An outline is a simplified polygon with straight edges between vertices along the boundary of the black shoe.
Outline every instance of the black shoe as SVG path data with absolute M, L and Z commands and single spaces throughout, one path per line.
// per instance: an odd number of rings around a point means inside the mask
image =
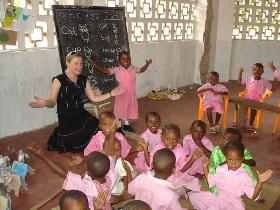
M 124 125 L 123 128 L 124 131 L 133 132 L 135 132 L 135 128 L 134 130 L 131 126 L 127 125 Z

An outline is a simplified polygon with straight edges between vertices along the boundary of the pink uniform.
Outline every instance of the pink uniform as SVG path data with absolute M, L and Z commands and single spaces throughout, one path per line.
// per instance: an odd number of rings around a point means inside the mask
M 178 201 L 178 195 L 176 194 L 174 186 L 169 181 L 156 178 L 149 172 L 141 174 L 137 177 L 131 182 L 130 182 L 128 186 L 128 190 L 129 194 L 134 195 L 136 200 L 141 200 L 145 202 L 150 205 L 153 210 L 178 210 L 183 209 L 180 205 Z
M 148 151 L 151 152 L 153 151 L 157 144 L 158 144 L 161 142 L 161 138 L 162 130 L 160 129 L 159 128 L 156 134 L 152 133 L 148 128 L 141 136 L 145 141 L 149 143 Z M 145 172 L 150 169 L 149 168 L 146 163 L 145 161 L 144 152 L 139 152 L 137 157 L 135 158 L 134 162 L 138 169 L 142 172 Z
M 208 179 L 209 187 L 217 186 L 219 193 L 220 194 L 216 195 L 210 192 L 202 192 L 190 193 L 189 196 L 191 202 L 194 208 L 198 210 L 226 210 L 230 209 L 235 210 L 245 210 L 245 208 L 241 198 L 242 195 L 246 194 L 248 198 L 252 198 L 254 192 L 255 186 L 252 179 L 245 170 L 241 167 L 235 171 L 231 170 L 228 170 L 228 166 L 225 164 L 217 168 L 215 175 L 208 174 Z
M 117 119 L 126 120 L 131 119 L 129 120 L 138 119 L 138 106 L 136 92 L 136 73 L 140 73 L 140 68 L 130 65 L 127 70 L 121 66 L 116 67 L 109 69 L 110 75 L 115 74 L 116 78 L 119 83 L 119 87 L 127 91 L 123 94 L 115 97 L 114 108 L 114 113 Z
M 87 196 L 90 209 L 94 210 L 93 203 L 92 204 L 93 198 L 93 197 L 97 197 L 98 194 L 103 191 L 106 192 L 107 197 L 106 200 L 103 210 L 112 210 L 110 202 L 111 198 L 111 192 L 118 178 L 118 176 L 114 168 L 114 160 L 110 159 L 110 170 L 105 177 L 106 178 L 106 182 L 102 184 L 94 180 L 92 180 L 90 176 L 86 175 L 82 178 L 80 175 L 70 172 L 68 172 L 66 179 L 65 179 L 63 184 L 62 189 L 67 190 L 78 190 L 82 192 Z
M 247 92 L 245 96 L 245 98 L 252 99 L 250 100 L 260 101 L 261 98 L 264 93 L 265 93 L 266 89 L 267 89 L 271 90 L 272 86 L 272 84 L 266 80 L 261 78 L 260 80 L 255 80 L 253 76 L 249 76 L 251 77 L 248 77 L 244 80 L 242 80 L 241 84 L 246 85 L 246 88 Z
M 180 171 L 186 163 L 186 155 L 181 145 L 180 144 L 176 144 L 178 145 L 172 150 L 176 157 L 176 172 L 169 177 L 168 180 L 169 181 L 174 185 L 176 189 L 178 189 L 182 187 L 195 191 L 200 191 L 200 186 L 201 188 L 199 181 L 196 177 L 191 176 L 186 173 L 183 173 Z M 155 152 L 165 147 L 162 141 L 161 143 L 156 146 L 153 152 L 151 152 L 150 157 L 152 163 L 154 153 Z
M 223 101 L 222 95 L 215 95 L 213 92 L 209 91 L 205 91 L 207 92 L 203 92 L 203 110 L 205 111 L 209 108 L 213 108 L 213 111 L 222 114 L 224 112 L 222 103 Z M 228 92 L 227 88 L 224 86 L 220 84 L 212 85 L 209 83 L 205 83 L 207 84 L 202 85 L 197 91 L 203 90 L 208 88 L 212 88 L 214 91 L 219 92 Z
M 274 72 L 274 79 L 275 77 L 278 81 L 280 78 L 280 69 L 276 69 Z
M 99 131 L 96 135 L 93 136 L 90 142 L 87 146 L 84 151 L 84 156 L 86 156 L 90 154 L 90 153 L 94 151 L 103 152 L 103 146 L 105 139 L 105 135 L 101 132 L 103 131 Z M 116 138 L 120 141 L 121 147 L 121 156 L 124 158 L 128 155 L 131 148 L 126 139 L 121 133 L 116 132 L 115 135 Z
M 188 162 L 191 158 L 194 151 L 199 148 L 195 143 L 193 139 L 191 134 L 187 135 L 186 135 L 183 140 L 183 148 L 185 152 L 185 153 L 188 157 L 187 160 Z M 203 174 L 204 174 L 202 163 L 203 159 L 207 157 L 204 155 L 203 155 L 195 161 L 191 167 L 186 171 L 189 175 L 195 175 L 196 173 Z M 204 146 L 210 151 L 212 151 L 214 147 L 213 146 L 212 142 L 207 138 L 206 139 L 205 135 L 201 141 Z

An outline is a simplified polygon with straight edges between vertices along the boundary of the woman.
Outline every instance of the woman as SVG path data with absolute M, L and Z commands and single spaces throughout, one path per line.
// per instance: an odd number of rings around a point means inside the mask
M 96 95 L 90 85 L 89 81 L 86 76 L 82 75 L 83 63 L 82 53 L 78 52 L 70 52 L 66 57 L 66 62 L 67 68 L 64 73 L 53 78 L 50 95 L 48 99 L 41 98 L 41 97 L 34 96 L 35 101 L 28 104 L 33 108 L 43 108 L 41 107 L 53 108 L 57 104 L 58 123 L 59 125 L 53 132 L 48 141 L 48 150 L 56 150 L 62 152 L 82 152 L 89 142 L 91 138 L 98 130 L 98 119 L 88 113 L 83 107 L 82 99 L 85 94 L 92 102 L 101 102 L 111 97 L 123 94 L 124 90 L 117 88 L 114 89 L 109 93 L 101 95 Z

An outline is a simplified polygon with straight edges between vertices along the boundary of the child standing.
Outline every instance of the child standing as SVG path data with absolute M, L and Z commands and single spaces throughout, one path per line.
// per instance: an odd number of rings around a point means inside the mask
M 121 145 L 121 156 L 124 158 L 128 155 L 131 148 L 126 139 L 121 133 L 117 132 L 116 133 L 117 126 L 117 122 L 113 113 L 109 112 L 105 112 L 107 113 L 102 113 L 102 118 L 100 118 L 99 124 L 99 128 L 102 130 L 97 132 L 97 134 L 93 136 L 90 142 L 87 146 L 84 151 L 84 156 L 86 156 L 92 152 L 92 151 L 96 151 L 103 152 L 108 155 L 114 156 L 115 154 L 115 147 L 114 149 L 115 144 L 114 141 L 119 141 Z
M 242 135 L 238 129 L 232 128 L 227 128 L 224 132 L 222 141 L 219 145 L 214 148 L 211 154 L 210 159 L 210 164 L 209 173 L 213 176 L 216 172 L 216 168 L 225 163 L 226 162 L 226 158 L 223 152 L 225 148 L 226 144 L 232 141 L 240 141 L 240 143 L 242 139 Z M 250 152 L 247 148 L 244 148 L 244 159 L 241 165 L 249 175 L 255 184 L 257 183 L 257 178 L 256 174 L 252 168 L 250 168 L 256 166 L 256 163 L 252 156 Z M 213 193 L 218 194 L 218 191 L 216 187 L 213 187 L 209 190 Z
M 174 209 L 178 210 L 183 209 L 180 205 L 178 201 L 178 196 L 175 192 L 174 186 L 167 180 L 175 170 L 176 157 L 172 151 L 166 148 L 164 148 L 157 151 L 153 157 L 153 161 L 154 175 L 149 172 L 143 173 L 137 177 L 129 184 L 128 189 L 129 194 L 134 195 L 136 200 L 141 200 L 145 202 L 150 205 L 152 210 L 165 210 Z
M 138 119 L 138 108 L 136 92 L 136 87 L 135 89 L 136 81 L 136 76 L 135 78 L 136 73 L 142 73 L 146 71 L 149 66 L 152 62 L 152 59 L 147 60 L 144 66 L 140 68 L 131 65 L 131 58 L 128 52 L 122 51 L 119 55 L 119 66 L 109 69 L 105 69 L 99 66 L 95 61 L 91 60 L 91 64 L 94 68 L 103 73 L 111 75 L 115 74 L 116 78 L 119 83 L 119 87 L 124 88 L 125 92 L 121 97 L 115 97 L 114 108 L 114 113 L 117 119 L 121 119 L 124 124 L 124 130 L 134 132 L 133 128 L 129 126 L 128 120 L 133 120 Z
M 251 178 L 247 173 L 241 166 L 244 159 L 244 145 L 239 141 L 232 141 L 227 144 L 225 148 L 226 164 L 223 165 L 217 168 L 215 175 L 208 174 L 208 167 L 210 163 L 209 159 L 205 159 L 203 163 L 204 171 L 208 181 L 209 187 L 216 186 L 219 191 L 218 195 L 213 194 L 210 192 L 204 192 L 190 193 L 189 196 L 191 202 L 194 208 L 198 210 L 213 209 L 217 210 L 230 209 L 241 210 L 245 210 L 244 204 L 242 201 L 241 196 L 245 194 L 249 198 L 253 200 L 257 199 L 261 191 L 263 184 L 271 178 L 272 174 L 272 170 L 269 170 L 260 175 L 258 172 L 258 180 L 257 184 L 254 184 Z
M 185 171 L 190 175 L 196 175 L 200 176 L 204 173 L 202 165 L 202 161 L 207 157 L 210 158 L 211 152 L 213 149 L 213 145 L 211 141 L 207 138 L 205 137 L 206 129 L 206 125 L 203 121 L 199 120 L 197 120 L 192 123 L 190 130 L 190 134 L 185 136 L 183 140 L 183 148 L 187 156 L 188 156 L 187 161 L 189 164 L 180 171 L 185 172 Z M 200 157 L 194 161 L 191 157 L 194 155 L 193 154 L 197 149 L 201 149 L 202 153 Z
M 146 124 L 148 128 L 146 130 L 141 136 L 141 138 L 138 144 L 140 145 L 142 151 L 139 152 L 137 157 L 135 158 L 134 162 L 138 170 L 142 172 L 146 172 L 149 168 L 145 162 L 144 151 L 143 143 L 145 144 L 145 141 L 148 145 L 148 151 L 149 153 L 154 150 L 155 146 L 160 143 L 161 139 L 162 130 L 158 127 L 160 127 L 161 120 L 160 115 L 156 112 L 149 112 L 146 116 Z
M 199 94 L 203 94 L 203 110 L 207 112 L 207 116 L 210 124 L 210 128 L 209 132 L 212 134 L 216 134 L 216 133 L 221 131 L 221 129 L 219 125 L 219 121 L 223 112 L 223 107 L 222 102 L 223 100 L 222 95 L 228 95 L 228 91 L 226 87 L 220 84 L 218 84 L 219 82 L 219 76 L 218 72 L 213 71 L 209 73 L 208 79 L 208 83 L 205 84 L 198 88 L 197 93 Z M 216 112 L 216 116 L 215 123 L 213 121 L 212 112 Z
M 242 80 L 242 73 L 244 72 L 244 68 L 242 66 L 239 70 L 238 80 L 238 84 L 241 84 L 246 86 L 246 90 L 247 92 L 245 96 L 245 98 L 257 101 L 260 101 L 263 94 L 265 93 L 266 89 L 273 91 L 276 89 L 276 85 L 277 80 L 275 78 L 272 84 L 266 80 L 260 77 L 264 73 L 263 66 L 261 63 L 255 63 L 253 66 L 252 70 L 253 76 L 250 76 Z M 248 131 L 254 131 L 254 128 L 253 124 L 255 119 L 256 113 L 256 109 L 251 109 L 251 113 Z

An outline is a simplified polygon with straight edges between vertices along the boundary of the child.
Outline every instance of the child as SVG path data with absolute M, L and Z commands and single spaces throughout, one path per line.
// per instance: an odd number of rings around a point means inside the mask
M 239 141 L 232 141 L 227 144 L 225 148 L 226 164 L 218 167 L 215 175 L 208 174 L 208 167 L 210 163 L 209 159 L 205 159 L 203 163 L 204 171 L 208 181 L 209 187 L 216 186 L 219 191 L 218 195 L 213 194 L 210 192 L 204 192 L 190 193 L 189 196 L 191 202 L 194 208 L 198 210 L 212 209 L 219 210 L 230 209 L 241 210 L 245 210 L 245 208 L 241 198 L 242 195 L 246 194 L 249 199 L 255 200 L 257 199 L 261 191 L 263 184 L 270 179 L 272 174 L 272 170 L 269 170 L 262 174 L 258 174 L 258 180 L 257 184 L 254 184 L 251 178 L 245 170 L 241 166 L 244 159 L 244 145 Z
M 77 190 L 69 190 L 62 195 L 59 200 L 59 204 L 60 210 L 76 210 L 74 209 L 80 210 L 84 209 L 84 210 L 89 208 L 88 200 L 86 195 L 82 192 Z
M 183 148 L 185 152 L 188 157 L 187 162 L 190 164 L 180 171 L 185 172 L 186 170 L 189 175 L 200 176 L 198 175 L 204 174 L 202 164 L 203 159 L 207 157 L 210 158 L 211 152 L 213 149 L 213 145 L 211 141 L 207 138 L 205 137 L 206 129 L 206 125 L 203 121 L 199 120 L 197 120 L 192 123 L 190 130 L 190 134 L 185 136 L 183 140 Z M 202 155 L 198 159 L 194 160 L 191 158 L 193 154 L 197 149 L 201 149 L 202 151 Z
M 98 152 L 93 152 L 88 155 L 86 163 L 87 167 L 87 171 L 84 177 L 74 173 L 65 171 L 65 170 L 57 165 L 49 159 L 43 154 L 41 150 L 38 150 L 31 146 L 27 148 L 36 156 L 41 159 L 55 172 L 60 176 L 65 179 L 62 188 L 65 190 L 78 190 L 86 194 L 88 201 L 90 209 L 93 210 L 94 208 L 92 201 L 94 197 L 96 197 L 101 193 L 106 193 L 106 200 L 103 209 L 111 209 L 111 204 L 117 200 L 123 200 L 127 198 L 127 193 L 125 193 L 120 196 L 111 196 L 111 192 L 118 177 L 114 169 L 114 164 L 110 164 L 110 160 L 105 154 Z
M 135 200 L 131 201 L 125 205 L 122 209 L 123 210 L 152 210 L 152 209 L 148 204 L 143 201 L 139 200 Z
M 207 116 L 210 124 L 210 128 L 209 132 L 212 134 L 216 134 L 216 133 L 221 131 L 221 129 L 218 124 L 222 114 L 223 114 L 223 106 L 222 102 L 223 100 L 222 95 L 228 95 L 228 91 L 226 87 L 220 84 L 218 84 L 219 82 L 219 76 L 218 72 L 213 71 L 209 73 L 208 79 L 208 83 L 205 84 L 198 88 L 197 93 L 199 94 L 203 94 L 203 110 L 207 112 Z M 215 124 L 214 124 L 212 116 L 212 111 L 216 112 L 216 115 Z
M 60 210 L 88 210 L 89 208 L 88 200 L 86 195 L 82 192 L 77 190 L 70 190 L 68 191 L 67 191 L 60 197 L 59 202 Z M 106 196 L 104 192 L 98 194 L 97 198 L 94 198 L 92 202 L 93 202 L 94 210 L 102 210 L 105 202 L 106 200 Z
M 175 209 L 177 210 L 184 209 L 180 205 L 178 201 L 178 196 L 174 190 L 174 186 L 167 180 L 175 170 L 176 157 L 172 151 L 166 148 L 164 148 L 157 151 L 153 157 L 153 161 L 154 175 L 149 172 L 143 173 L 137 177 L 129 184 L 128 189 L 129 194 L 134 195 L 136 200 L 141 200 L 145 202 L 150 205 L 153 210 Z
M 149 168 L 145 162 L 144 152 L 141 152 L 144 150 L 143 146 L 141 146 L 143 143 L 142 141 L 146 141 L 148 144 L 148 152 L 150 152 L 154 150 L 155 146 L 159 143 L 160 143 L 161 139 L 162 130 L 159 128 L 161 121 L 160 115 L 156 112 L 149 112 L 146 116 L 146 124 L 148 128 L 146 130 L 141 136 L 141 138 L 138 144 L 140 145 L 141 149 L 142 151 L 137 154 L 139 155 L 135 158 L 134 162 L 138 170 L 142 172 L 145 172 L 150 169 Z
M 213 176 L 216 172 L 216 168 L 225 163 L 226 162 L 226 158 L 223 152 L 224 149 L 227 143 L 233 141 L 240 141 L 240 143 L 242 139 L 242 135 L 238 129 L 232 128 L 227 128 L 224 132 L 223 138 L 221 143 L 213 149 L 213 150 L 210 157 L 210 164 L 209 173 Z M 250 167 L 252 166 L 256 166 L 256 163 L 252 156 L 250 152 L 246 147 L 244 150 L 244 159 L 241 165 L 249 175 L 252 179 L 255 184 L 257 182 L 257 178 L 256 174 L 252 168 Z M 209 190 L 213 193 L 218 194 L 218 192 L 217 188 L 213 187 Z
M 121 156 L 124 158 L 128 155 L 131 148 L 126 139 L 121 133 L 116 132 L 117 127 L 117 123 L 114 114 L 110 112 L 105 112 L 102 114 L 102 118 L 100 118 L 99 124 L 99 128 L 102 130 L 97 132 L 97 134 L 93 136 L 90 142 L 87 146 L 84 151 L 84 156 L 86 156 L 93 151 L 95 151 L 104 152 L 105 154 L 114 156 L 115 152 L 114 151 L 114 141 L 119 141 L 121 144 Z
M 179 143 L 180 134 L 180 130 L 178 126 L 173 124 L 168 124 L 163 128 L 162 135 L 162 140 L 154 149 L 149 155 L 148 149 L 148 145 L 143 145 L 146 164 L 149 166 L 153 165 L 149 163 L 151 159 L 152 160 L 155 153 L 157 151 L 164 148 L 170 149 L 175 155 L 176 159 L 176 164 L 175 162 L 176 169 L 174 174 L 167 179 L 180 191 L 181 188 L 186 188 L 190 190 L 199 191 L 200 187 L 199 180 L 196 178 L 187 174 L 183 174 L 180 170 L 185 166 L 186 162 L 186 155 L 182 147 Z M 193 155 L 193 159 L 197 159 L 198 157 L 197 153 L 196 151 Z
M 122 51 L 119 55 L 119 65 L 120 66 L 108 69 L 105 69 L 97 65 L 97 63 L 93 60 L 91 60 L 91 64 L 94 68 L 103 73 L 111 75 L 115 74 L 116 78 L 119 83 L 119 87 L 123 88 L 126 92 L 121 96 L 115 97 L 114 108 L 114 113 L 117 119 L 121 119 L 124 123 L 124 130 L 134 132 L 133 128 L 129 126 L 128 120 L 138 119 L 138 106 L 137 101 L 136 90 L 135 86 L 136 82 L 135 73 L 142 73 L 146 71 L 149 66 L 152 62 L 152 59 L 147 60 L 145 65 L 141 68 L 136 67 L 131 64 L 131 58 L 128 52 Z
M 245 98 L 257 101 L 260 101 L 263 94 L 265 93 L 266 89 L 273 91 L 275 90 L 277 83 L 276 85 L 277 80 L 275 78 L 272 84 L 266 80 L 261 78 L 261 76 L 264 72 L 262 63 L 255 63 L 253 66 L 252 70 L 253 76 L 250 76 L 243 80 L 242 79 L 242 74 L 244 70 L 245 69 L 241 67 L 239 70 L 238 80 L 238 84 L 241 84 L 246 86 L 246 90 L 247 92 L 245 96 Z M 251 113 L 248 131 L 254 131 L 254 127 L 253 124 L 255 119 L 256 113 L 256 109 L 251 109 Z

